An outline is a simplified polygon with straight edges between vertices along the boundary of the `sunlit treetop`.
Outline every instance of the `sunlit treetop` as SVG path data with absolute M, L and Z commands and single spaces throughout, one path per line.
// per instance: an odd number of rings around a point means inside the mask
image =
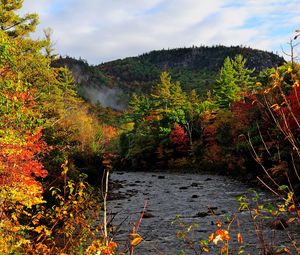
M 22 16 L 16 12 L 23 7 L 23 0 L 0 0 L 0 29 L 8 34 L 9 36 L 14 37 L 25 36 L 29 33 L 34 31 L 38 23 L 38 15 L 34 13 L 29 13 Z

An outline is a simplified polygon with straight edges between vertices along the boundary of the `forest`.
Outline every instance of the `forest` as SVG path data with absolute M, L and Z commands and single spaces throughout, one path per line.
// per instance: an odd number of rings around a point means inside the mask
M 191 68 L 184 68 L 179 61 L 188 49 L 165 50 L 144 54 L 139 57 L 105 63 L 94 68 L 83 61 L 79 61 L 94 81 L 87 79 L 85 83 L 101 83 L 112 89 L 121 89 L 117 94 L 124 97 L 125 102 L 119 110 L 89 99 L 85 86 L 78 86 L 76 73 L 71 71 L 61 57 L 54 53 L 50 29 L 44 30 L 44 39 L 33 39 L 28 35 L 36 29 L 39 17 L 35 14 L 21 15 L 22 1 L 1 1 L 0 14 L 0 229 L 0 254 L 112 254 L 133 254 L 135 249 L 144 240 L 138 231 L 139 224 L 128 234 L 129 244 L 126 250 L 120 250 L 118 244 L 111 235 L 106 217 L 109 173 L 117 170 L 130 171 L 162 171 L 200 174 L 204 172 L 233 176 L 242 182 L 246 181 L 277 195 L 279 203 L 272 207 L 260 203 L 252 209 L 244 197 L 239 197 L 240 209 L 250 212 L 254 224 L 265 215 L 279 221 L 279 229 L 288 225 L 300 225 L 300 146 L 299 141 L 300 119 L 300 65 L 294 61 L 287 62 L 274 54 L 237 47 L 228 48 L 230 53 L 221 46 L 215 46 L 217 50 L 205 56 L 213 60 L 215 55 L 219 56 L 218 63 L 209 62 L 212 67 L 206 66 L 207 60 L 203 58 L 202 62 L 192 61 Z M 200 248 L 194 254 L 210 254 L 210 247 L 221 243 L 219 254 L 231 254 L 229 244 L 230 232 L 219 222 L 215 233 L 207 233 L 207 240 L 200 240 Z M 262 254 L 300 254 L 299 240 L 291 239 L 287 246 L 273 247 L 271 252 L 264 244 L 262 237 L 257 235 Z M 240 246 L 239 254 L 243 253 L 244 241 L 240 232 L 236 238 Z M 211 48 L 197 47 L 192 49 L 200 54 Z M 186 232 L 180 231 L 179 238 L 187 242 L 187 227 Z M 187 56 L 183 62 L 191 61 Z M 286 217 L 283 223 L 281 215 Z

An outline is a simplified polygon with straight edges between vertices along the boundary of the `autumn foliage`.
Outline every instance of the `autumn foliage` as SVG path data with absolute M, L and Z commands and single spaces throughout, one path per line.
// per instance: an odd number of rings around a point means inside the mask
M 282 121 L 282 126 L 285 124 L 290 130 L 295 131 L 300 127 L 299 123 L 300 119 L 300 86 L 299 81 L 297 81 L 292 88 L 290 93 L 285 99 L 282 104 L 283 107 L 281 108 L 283 120 Z
M 122 117 L 122 124 L 119 129 L 107 109 L 103 115 L 112 123 L 103 124 L 85 101 L 77 96 L 74 78 L 68 69 L 51 67 L 51 62 L 55 57 L 51 51 L 51 41 L 48 33 L 44 40 L 33 40 L 27 36 L 37 25 L 37 15 L 31 14 L 20 17 L 16 11 L 21 8 L 23 1 L 4 1 L 2 8 L 6 18 L 0 28 L 0 254 L 61 254 L 112 255 L 118 253 L 118 244 L 107 236 L 103 237 L 102 225 L 94 223 L 99 221 L 100 203 L 89 184 L 84 181 L 85 174 L 80 171 L 86 167 L 85 163 L 99 160 L 104 168 L 111 169 L 116 157 L 128 167 L 145 168 L 160 166 L 174 168 L 197 168 L 216 171 L 216 165 L 225 173 L 257 175 L 264 185 L 284 197 L 284 202 L 267 212 L 275 216 L 287 211 L 291 216 L 287 223 L 299 222 L 300 214 L 298 196 L 299 188 L 292 188 L 299 183 L 300 149 L 299 139 L 300 119 L 300 70 L 288 65 L 260 74 L 265 83 L 257 82 L 257 88 L 253 84 L 252 70 L 244 69 L 245 61 L 241 55 L 232 60 L 227 57 L 217 80 L 218 89 L 200 99 L 195 90 L 189 93 L 182 90 L 179 82 L 173 82 L 167 72 L 162 73 L 159 81 L 148 95 L 134 96 L 129 104 L 129 109 Z M 202 245 L 201 251 L 208 251 L 208 244 L 222 244 L 221 254 L 229 254 L 229 242 L 231 238 L 229 230 L 217 225 L 217 229 Z M 265 207 L 260 206 L 252 210 L 242 198 L 241 204 L 258 218 Z M 135 231 L 132 236 L 131 248 L 140 244 L 144 239 Z M 244 242 L 240 232 L 237 238 L 239 243 Z M 180 232 L 179 236 L 187 240 L 184 233 Z M 257 163 L 262 166 L 262 170 L 257 170 Z M 76 166 L 76 161 L 80 161 L 81 167 Z M 95 165 L 97 172 L 101 166 Z
M 45 178 L 47 175 L 47 171 L 43 167 L 42 163 L 38 160 L 37 155 L 43 152 L 45 152 L 46 146 L 45 142 L 41 138 L 41 132 L 39 129 L 36 134 L 26 134 L 23 144 L 3 143 L 0 145 L 1 151 L 0 159 L 2 166 L 2 172 L 0 176 L 0 181 L 2 185 L 14 186 L 17 182 L 22 185 L 41 185 L 34 178 L 40 177 Z
M 184 128 L 179 125 L 178 123 L 174 123 L 173 128 L 170 134 L 170 138 L 171 142 L 175 145 L 175 148 L 177 152 L 187 152 L 187 151 L 189 147 L 189 139 L 187 133 Z
M 100 154 L 103 147 L 100 124 L 97 119 L 90 113 L 87 105 L 77 95 L 73 78 L 68 69 L 51 67 L 52 56 L 49 47 L 51 43 L 49 37 L 44 40 L 33 40 L 25 36 L 34 29 L 38 18 L 35 14 L 27 15 L 24 19 L 14 12 L 22 6 L 22 1 L 7 1 L 1 5 L 8 16 L 5 24 L 13 24 L 16 20 L 18 24 L 7 32 L 4 25 L 0 27 L 0 254 L 78 254 L 89 247 L 93 240 L 97 240 L 105 246 L 106 254 L 113 254 L 116 247 L 111 242 L 107 248 L 101 237 L 100 226 L 96 228 L 94 222 L 99 216 L 99 203 L 93 194 L 92 188 L 84 181 L 84 175 L 77 174 L 78 183 L 71 179 L 74 175 L 75 165 L 70 163 L 75 154 L 81 153 L 92 157 Z M 88 214 L 86 210 L 95 212 Z

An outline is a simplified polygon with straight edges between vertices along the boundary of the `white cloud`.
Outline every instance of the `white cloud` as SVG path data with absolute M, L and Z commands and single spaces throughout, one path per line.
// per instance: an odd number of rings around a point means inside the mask
M 276 49 L 289 40 L 300 21 L 299 15 L 300 11 L 300 5 L 297 0 L 243 0 L 211 0 L 206 2 L 197 0 L 115 0 L 108 1 L 102 0 L 92 0 L 86 1 L 72 0 L 25 0 L 24 12 L 39 12 L 41 23 L 37 33 L 41 35 L 44 28 L 50 27 L 54 30 L 53 39 L 58 53 L 86 59 L 91 63 L 96 64 L 101 62 L 140 54 L 151 50 L 205 44 L 243 45 L 270 50 Z

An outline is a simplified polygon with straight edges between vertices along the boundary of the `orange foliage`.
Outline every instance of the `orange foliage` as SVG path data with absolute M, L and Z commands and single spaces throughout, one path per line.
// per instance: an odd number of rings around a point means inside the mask
M 255 107 L 255 105 L 254 103 L 256 99 L 254 95 L 250 95 L 246 94 L 248 95 L 244 95 L 244 99 L 239 101 L 233 102 L 231 105 L 230 109 L 233 114 L 233 117 L 237 119 L 239 124 L 239 125 L 248 126 L 251 122 L 252 121 L 251 114 Z
M 286 125 L 287 125 L 289 129 L 293 130 L 299 128 L 300 128 L 299 124 L 300 122 L 300 85 L 297 83 L 293 88 L 289 96 L 286 97 L 286 101 L 284 105 L 288 105 L 288 107 L 281 108 L 283 113 L 285 117 Z
M 117 247 L 118 246 L 116 242 L 111 241 L 106 245 L 102 244 L 104 243 L 98 240 L 95 240 L 88 248 L 85 253 L 85 255 L 99 254 L 104 255 L 111 255 L 115 254 Z
M 177 123 L 174 123 L 172 131 L 170 135 L 170 139 L 173 144 L 175 145 L 176 149 L 176 151 L 181 152 L 185 152 L 188 150 L 189 140 L 186 130 Z
M 102 131 L 103 139 L 104 144 L 108 144 L 111 141 L 118 136 L 118 129 L 109 125 L 104 124 L 102 127 Z
M 7 185 L 11 186 L 17 183 L 24 183 L 24 185 L 30 185 L 34 184 L 37 185 L 38 183 L 35 179 L 35 177 L 46 177 L 47 173 L 40 161 L 37 159 L 36 155 L 42 152 L 46 149 L 46 144 L 41 138 L 41 130 L 39 130 L 34 134 L 27 134 L 23 143 L 14 144 L 9 142 L 8 143 L 0 142 L 0 163 L 1 161 L 0 183 L 3 185 Z

